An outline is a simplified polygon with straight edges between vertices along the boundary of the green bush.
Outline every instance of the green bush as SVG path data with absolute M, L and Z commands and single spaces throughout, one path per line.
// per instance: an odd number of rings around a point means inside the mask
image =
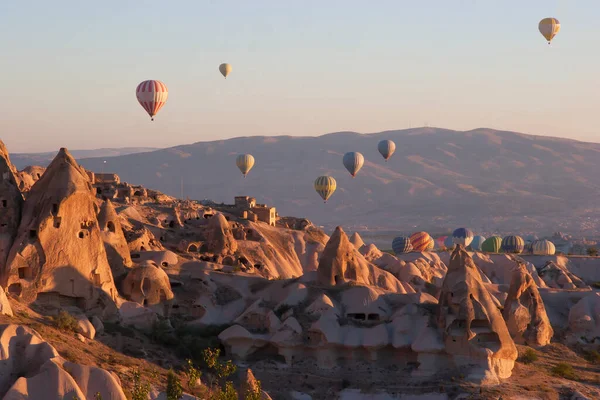
M 576 374 L 572 366 L 569 364 L 562 362 L 554 366 L 551 370 L 551 371 L 553 375 L 565 378 L 565 379 L 574 380 L 576 379 Z
M 520 358 L 520 361 L 525 364 L 530 364 L 538 360 L 538 356 L 536 352 L 532 349 L 528 347 Z
M 66 311 L 61 311 L 54 319 L 54 323 L 57 328 L 63 331 L 68 332 L 76 332 L 78 327 L 78 323 L 76 319 Z
M 141 380 L 141 374 L 139 369 L 133 370 L 133 387 L 131 392 L 132 396 L 131 400 L 147 400 L 149 396 L 150 392 L 150 384 Z
M 195 366 L 191 359 L 187 359 L 187 363 L 184 372 L 187 378 L 187 383 L 188 389 L 191 393 L 195 392 L 197 382 L 201 377 L 202 373 Z
M 180 380 L 176 374 L 170 369 L 167 376 L 167 383 L 166 394 L 167 400 L 180 400 L 183 396 L 183 388 Z
M 585 351 L 584 354 L 585 359 L 589 362 L 595 364 L 600 364 L 600 353 L 594 350 L 590 350 L 592 351 Z

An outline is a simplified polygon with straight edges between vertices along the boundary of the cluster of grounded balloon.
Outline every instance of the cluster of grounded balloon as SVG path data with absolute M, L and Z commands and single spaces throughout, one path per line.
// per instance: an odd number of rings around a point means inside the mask
M 168 91 L 167 87 L 163 82 L 156 80 L 147 80 L 140 83 L 136 89 L 136 94 L 138 101 L 150 116 L 153 122 L 155 116 L 166 103 L 168 96 Z M 317 192 L 326 203 L 337 188 L 336 180 L 330 176 L 319 176 L 314 183 L 314 187 Z M 364 156 L 358 152 L 349 152 L 343 155 L 343 165 L 354 178 L 364 164 Z M 545 18 L 540 21 L 538 28 L 541 34 L 545 37 L 549 44 L 560 30 L 560 22 L 555 18 Z M 245 178 L 254 165 L 255 161 L 253 156 L 249 154 L 241 154 L 236 159 L 236 164 Z M 395 143 L 390 140 L 381 140 L 378 145 L 378 150 L 386 162 L 392 155 L 396 148 Z M 219 66 L 219 71 L 226 79 L 232 70 L 231 64 L 224 63 Z

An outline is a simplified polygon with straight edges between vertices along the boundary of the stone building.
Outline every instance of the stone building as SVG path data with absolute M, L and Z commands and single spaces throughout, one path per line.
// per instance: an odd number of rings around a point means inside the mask
M 234 212 L 243 218 L 251 220 L 257 220 L 266 223 L 274 227 L 277 219 L 276 207 L 270 207 L 265 204 L 257 204 L 256 199 L 248 196 L 236 196 L 234 199 Z

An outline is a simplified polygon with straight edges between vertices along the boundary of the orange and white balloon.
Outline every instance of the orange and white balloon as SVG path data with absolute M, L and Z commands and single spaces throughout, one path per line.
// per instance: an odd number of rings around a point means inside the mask
M 154 117 L 164 105 L 166 103 L 168 96 L 168 90 L 165 84 L 157 80 L 147 80 L 142 82 L 137 86 L 136 91 L 137 100 L 150 116 L 153 122 Z

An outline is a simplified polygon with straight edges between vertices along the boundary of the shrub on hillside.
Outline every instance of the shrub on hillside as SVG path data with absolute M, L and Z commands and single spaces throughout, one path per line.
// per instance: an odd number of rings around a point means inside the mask
M 54 323 L 57 328 L 63 331 L 68 332 L 76 332 L 78 327 L 78 323 L 76 319 L 66 311 L 61 311 L 58 315 L 54 317 Z
M 525 364 L 530 364 L 538 360 L 538 356 L 536 352 L 532 349 L 531 348 L 527 348 L 520 358 L 520 361 Z
M 554 366 L 551 370 L 552 374 L 553 374 L 560 377 L 571 380 L 575 380 L 576 378 L 576 374 L 572 366 L 572 365 L 562 362 Z

